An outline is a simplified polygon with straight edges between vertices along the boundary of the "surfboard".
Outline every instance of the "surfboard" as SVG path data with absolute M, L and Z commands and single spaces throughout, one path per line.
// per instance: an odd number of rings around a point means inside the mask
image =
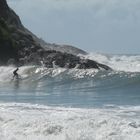
M 11 81 L 16 81 L 23 80 L 21 76 L 20 75 L 17 77 L 13 77 L 12 76 Z

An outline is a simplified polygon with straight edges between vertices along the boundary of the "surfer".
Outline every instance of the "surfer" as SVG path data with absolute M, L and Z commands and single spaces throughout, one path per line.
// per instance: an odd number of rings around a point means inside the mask
M 17 80 L 19 77 L 18 73 L 16 72 L 20 69 L 17 68 L 17 69 L 13 71 L 14 76 L 13 77 L 14 80 L 15 76 Z

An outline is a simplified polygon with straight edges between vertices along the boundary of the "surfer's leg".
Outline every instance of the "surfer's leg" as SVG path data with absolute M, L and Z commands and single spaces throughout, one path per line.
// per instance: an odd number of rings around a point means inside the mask
M 15 75 L 17 80 L 19 77 L 17 73 L 15 73 L 17 74 Z
M 13 80 L 15 77 L 15 75 L 13 75 Z

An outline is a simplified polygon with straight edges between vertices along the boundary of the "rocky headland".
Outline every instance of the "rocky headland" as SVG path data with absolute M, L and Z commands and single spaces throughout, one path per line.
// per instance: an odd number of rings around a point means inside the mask
M 79 54 L 86 54 L 86 52 L 72 46 L 66 45 L 60 45 L 47 43 L 40 39 L 23 26 L 21 22 L 19 17 L 16 14 L 7 4 L 6 0 L 0 0 L 0 65 L 6 65 L 13 64 L 17 66 L 30 65 L 42 65 L 46 67 L 51 68 L 55 65 L 60 66 L 58 67 L 73 68 L 85 69 L 94 68 L 98 69 L 102 68 L 106 70 L 110 70 L 110 67 L 88 59 L 83 59 L 76 55 Z

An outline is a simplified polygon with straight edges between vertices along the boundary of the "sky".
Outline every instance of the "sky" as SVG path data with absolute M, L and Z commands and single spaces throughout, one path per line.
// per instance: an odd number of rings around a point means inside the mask
M 140 0 L 7 0 L 11 8 L 15 10 L 15 11 L 20 17 L 24 26 L 34 33 L 39 37 L 50 43 L 66 44 L 75 46 L 89 52 L 111 53 L 116 54 L 140 54 Z

